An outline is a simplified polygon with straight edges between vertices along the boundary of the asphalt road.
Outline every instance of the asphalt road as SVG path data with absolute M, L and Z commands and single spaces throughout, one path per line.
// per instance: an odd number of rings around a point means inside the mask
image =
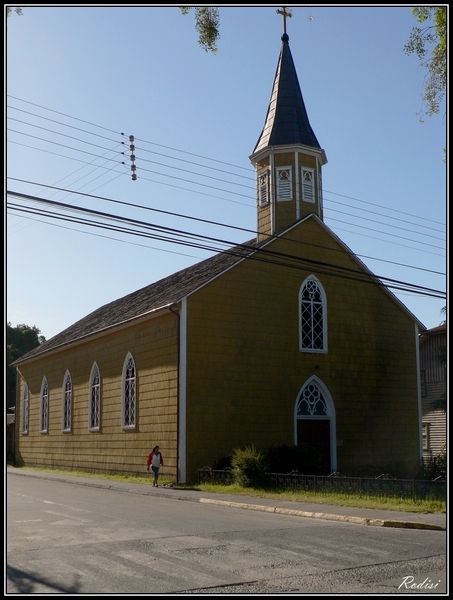
M 446 533 L 442 531 L 413 530 L 373 527 L 243 510 L 174 499 L 8 474 L 7 489 L 7 568 L 6 593 L 104 593 L 108 594 L 141 593 L 153 594 L 216 593 L 240 594 L 387 593 L 446 593 Z

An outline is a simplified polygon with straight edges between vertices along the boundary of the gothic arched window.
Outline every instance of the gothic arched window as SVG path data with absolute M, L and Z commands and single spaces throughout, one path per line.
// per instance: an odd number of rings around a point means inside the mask
M 90 376 L 89 391 L 89 404 L 88 408 L 89 422 L 89 431 L 98 431 L 100 428 L 100 412 L 101 390 L 101 384 L 99 368 L 96 362 L 93 365 Z
M 40 433 L 48 433 L 48 420 L 49 400 L 49 396 L 48 383 L 46 377 L 44 377 L 42 382 L 40 396 Z
M 136 422 L 136 371 L 134 359 L 130 353 L 127 354 L 123 367 L 122 384 L 122 428 L 135 428 Z
M 72 380 L 69 371 L 66 371 L 63 382 L 62 397 L 62 428 L 63 432 L 67 432 L 71 431 L 71 420 L 72 398 Z
M 327 304 L 325 292 L 320 282 L 314 275 L 310 275 L 303 283 L 300 289 L 299 296 L 299 324 L 300 346 L 300 351 L 323 352 L 327 352 Z
M 28 385 L 24 381 L 24 385 L 22 399 L 22 416 L 21 425 L 22 423 L 21 432 L 23 434 L 27 434 L 29 425 L 29 389 Z

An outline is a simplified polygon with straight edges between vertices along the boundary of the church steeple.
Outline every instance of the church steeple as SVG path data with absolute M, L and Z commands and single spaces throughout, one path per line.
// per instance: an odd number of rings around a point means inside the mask
M 289 45 L 289 38 L 286 32 L 286 17 L 291 16 L 284 7 L 280 13 L 284 20 L 284 30 L 281 49 L 264 126 L 250 159 L 257 171 L 258 228 L 261 238 L 278 233 L 310 213 L 314 213 L 322 217 L 321 167 L 328 161 L 310 125 Z

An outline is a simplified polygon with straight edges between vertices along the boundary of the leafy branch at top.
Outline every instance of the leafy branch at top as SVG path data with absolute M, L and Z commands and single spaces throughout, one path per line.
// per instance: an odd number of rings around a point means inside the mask
M 198 44 L 207 52 L 217 53 L 217 48 L 216 43 L 220 36 L 219 29 L 219 25 L 220 21 L 218 8 L 205 6 L 197 7 L 181 6 L 180 9 L 183 14 L 188 14 L 192 7 L 195 11 L 195 26 L 199 35 Z

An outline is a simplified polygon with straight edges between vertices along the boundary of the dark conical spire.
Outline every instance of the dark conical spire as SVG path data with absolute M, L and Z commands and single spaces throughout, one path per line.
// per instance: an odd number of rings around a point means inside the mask
M 298 144 L 313 147 L 320 149 L 319 143 L 310 125 L 303 99 L 288 41 L 289 37 L 285 32 L 282 37 L 282 46 L 277 67 L 271 96 L 264 126 L 254 150 L 253 154 L 269 146 L 291 145 Z

